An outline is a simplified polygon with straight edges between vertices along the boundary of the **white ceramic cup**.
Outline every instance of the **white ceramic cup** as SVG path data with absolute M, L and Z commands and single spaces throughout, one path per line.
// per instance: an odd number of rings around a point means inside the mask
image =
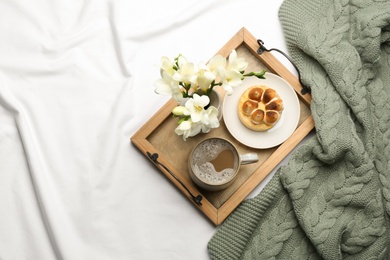
M 201 188 L 211 191 L 219 191 L 227 188 L 234 182 L 241 165 L 257 162 L 259 158 L 257 153 L 240 154 L 234 144 L 226 139 L 217 137 L 213 137 L 202 140 L 191 151 L 188 162 L 189 174 L 194 183 Z

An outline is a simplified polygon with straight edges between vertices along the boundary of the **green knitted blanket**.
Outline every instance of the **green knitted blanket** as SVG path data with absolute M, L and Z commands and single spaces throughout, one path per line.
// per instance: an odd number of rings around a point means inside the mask
M 390 74 L 390 0 L 285 0 L 279 11 L 290 55 L 300 70 L 303 82 L 312 87 L 312 102 L 311 107 L 316 129 L 316 135 L 293 153 L 287 165 L 280 168 L 272 179 L 255 198 L 245 200 L 220 227 L 208 244 L 209 255 L 215 259 L 390 259 Z

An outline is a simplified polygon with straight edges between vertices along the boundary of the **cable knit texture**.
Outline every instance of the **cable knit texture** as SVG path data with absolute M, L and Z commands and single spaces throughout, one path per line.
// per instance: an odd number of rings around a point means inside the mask
M 386 0 L 285 0 L 279 11 L 290 55 L 300 70 L 303 82 L 312 88 L 312 98 L 311 110 L 315 121 L 316 135 L 297 150 L 286 165 L 281 167 L 259 195 L 254 198 L 245 200 L 220 227 L 208 244 L 209 255 L 214 259 L 390 259 L 389 215 L 390 211 L 390 2 Z

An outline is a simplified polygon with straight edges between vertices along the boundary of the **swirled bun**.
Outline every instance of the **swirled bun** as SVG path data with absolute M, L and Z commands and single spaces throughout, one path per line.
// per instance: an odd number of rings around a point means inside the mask
M 255 131 L 266 131 L 272 128 L 279 120 L 282 114 L 284 108 L 283 101 L 275 90 L 266 86 L 255 85 L 248 88 L 241 96 L 238 103 L 238 115 L 241 122 L 244 125 L 248 128 Z

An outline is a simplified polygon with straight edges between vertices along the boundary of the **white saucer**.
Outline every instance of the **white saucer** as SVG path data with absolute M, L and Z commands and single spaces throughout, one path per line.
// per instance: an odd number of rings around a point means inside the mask
M 232 95 L 226 95 L 224 99 L 223 108 L 223 116 L 225 124 L 228 130 L 237 141 L 249 147 L 260 149 L 270 148 L 278 145 L 282 143 L 290 137 L 297 127 L 300 116 L 300 104 L 296 93 L 289 83 L 282 78 L 274 74 L 267 72 L 265 75 L 266 79 L 259 79 L 255 77 L 249 77 L 245 78 L 241 86 L 235 88 Z M 275 126 L 267 131 L 263 132 L 256 132 L 245 127 L 241 122 L 237 114 L 238 108 L 237 108 L 240 97 L 245 90 L 254 85 L 264 85 L 274 89 L 279 95 L 283 101 L 284 109 L 281 118 Z

